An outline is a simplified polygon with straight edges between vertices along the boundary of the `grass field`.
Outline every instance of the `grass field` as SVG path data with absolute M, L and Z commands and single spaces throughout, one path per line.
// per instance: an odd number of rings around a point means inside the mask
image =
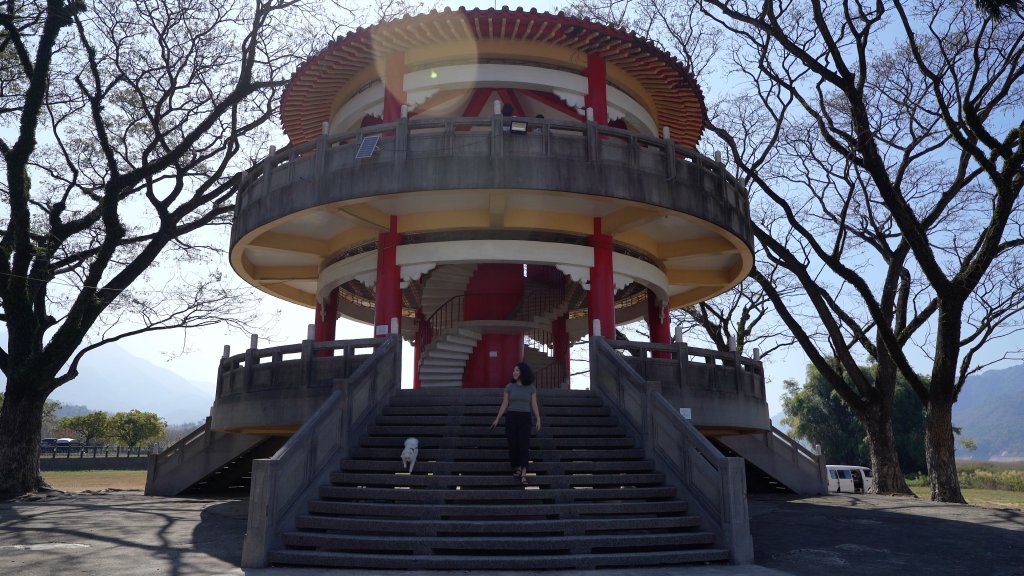
M 1000 490 L 962 488 L 962 494 L 969 504 L 982 507 L 993 508 L 1009 508 L 1024 509 L 1024 492 Z M 918 497 L 925 500 L 930 499 L 930 487 L 911 486 L 911 488 Z
M 88 490 L 121 489 L 144 490 L 147 472 L 143 470 L 131 470 L 127 471 L 111 470 L 89 470 L 87 471 L 52 471 L 44 472 L 43 476 L 47 483 L 56 489 L 68 492 L 79 492 Z

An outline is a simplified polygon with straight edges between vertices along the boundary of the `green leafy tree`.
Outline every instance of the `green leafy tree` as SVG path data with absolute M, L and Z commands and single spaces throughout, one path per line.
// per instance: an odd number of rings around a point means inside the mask
M 786 380 L 783 407 L 786 416 L 782 422 L 792 429 L 794 436 L 814 444 L 820 444 L 828 463 L 870 465 L 870 450 L 868 434 L 863 424 L 832 386 L 814 366 L 808 366 L 806 380 L 802 387 L 794 380 Z M 903 378 L 898 378 L 895 392 L 893 430 L 900 467 L 904 474 L 926 472 L 925 447 L 926 414 L 910 386 Z M 870 380 L 877 375 L 877 366 L 868 366 L 859 368 Z
M 104 437 L 107 432 L 109 418 L 107 413 L 103 411 L 96 411 L 85 415 L 68 417 L 61 418 L 57 423 L 58 426 L 73 432 L 77 437 L 81 438 L 85 445 L 91 445 L 95 439 Z
M 116 413 L 108 418 L 107 436 L 130 448 L 160 439 L 165 435 L 167 426 L 166 422 L 155 413 L 136 410 Z
M 1024 1 L 1020 0 L 976 0 L 976 5 L 991 18 L 998 20 L 1010 17 L 1016 12 L 1020 16 L 1019 12 L 1024 9 Z

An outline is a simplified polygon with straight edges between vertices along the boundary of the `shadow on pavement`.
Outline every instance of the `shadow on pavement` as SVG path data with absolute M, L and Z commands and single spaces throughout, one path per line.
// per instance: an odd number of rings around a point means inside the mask
M 750 498 L 751 530 L 755 548 L 755 562 L 759 565 L 800 576 L 927 575 L 960 576 L 1024 576 L 1024 512 L 925 502 L 911 498 L 870 495 L 831 495 L 813 498 L 756 496 Z
M 248 498 L 210 505 L 202 510 L 199 522 L 194 528 L 192 535 L 195 550 L 236 566 L 241 564 L 242 549 L 247 522 Z

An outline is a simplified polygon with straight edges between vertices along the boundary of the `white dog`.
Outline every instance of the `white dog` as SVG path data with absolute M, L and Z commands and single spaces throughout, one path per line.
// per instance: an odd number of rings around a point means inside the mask
M 404 445 L 404 449 L 401 454 L 401 460 L 405 468 L 407 468 L 409 473 L 411 474 L 417 459 L 418 451 L 418 439 L 411 437 L 405 440 Z

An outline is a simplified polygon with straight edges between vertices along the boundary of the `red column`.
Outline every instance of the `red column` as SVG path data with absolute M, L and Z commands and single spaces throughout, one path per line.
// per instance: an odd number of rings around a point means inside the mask
M 326 303 L 317 302 L 315 310 L 314 329 L 314 340 L 319 342 L 335 340 L 338 303 L 338 291 L 336 288 L 331 290 L 330 294 Z M 329 356 L 333 354 L 329 351 L 319 351 L 316 356 Z
M 599 125 L 608 125 L 606 64 L 604 58 L 597 54 L 592 53 L 588 55 L 587 67 L 588 93 L 585 99 L 586 106 L 592 108 L 594 112 L 594 121 Z
M 392 333 L 391 328 L 391 322 L 393 318 L 397 318 L 400 324 L 402 311 L 402 300 L 400 282 L 400 269 L 396 262 L 397 247 L 401 242 L 402 237 L 397 231 L 397 216 L 390 216 L 390 230 L 380 234 L 378 240 L 375 315 L 375 337 Z
M 383 118 L 384 123 L 394 122 L 398 120 L 401 114 L 401 106 L 406 103 L 406 94 L 404 90 L 405 60 L 403 51 L 390 54 L 385 62 L 384 87 L 385 91 L 384 95 Z
M 589 239 L 594 251 L 594 265 L 590 271 L 590 283 L 588 315 L 589 326 L 588 330 L 593 336 L 593 324 L 595 319 L 600 320 L 601 328 L 601 336 L 611 339 L 615 339 L 615 305 L 614 301 L 615 289 L 613 276 L 612 253 L 612 237 L 601 233 L 601 218 L 594 218 L 594 235 Z
M 651 343 L 667 344 L 671 343 L 671 336 L 670 321 L 667 306 L 659 303 L 654 292 L 648 289 L 647 294 L 648 309 L 647 316 Z M 660 358 L 670 358 L 672 354 L 665 352 L 656 352 L 653 357 Z

